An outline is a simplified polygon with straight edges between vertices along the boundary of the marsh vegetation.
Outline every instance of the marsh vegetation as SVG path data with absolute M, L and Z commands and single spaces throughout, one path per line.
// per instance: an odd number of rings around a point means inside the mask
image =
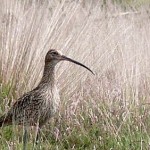
M 44 57 L 47 51 L 51 48 L 59 49 L 66 55 L 83 63 L 90 67 L 96 73 L 95 77 L 83 69 L 66 62 L 60 63 L 57 67 L 57 74 L 58 86 L 60 90 L 61 100 L 60 110 L 50 122 L 46 125 L 42 131 L 41 141 L 38 147 L 39 149 L 60 150 L 69 149 L 84 150 L 106 150 L 110 149 L 117 150 L 144 150 L 149 149 L 150 135 L 150 41 L 150 14 L 148 1 L 137 1 L 137 3 L 130 1 L 123 3 L 119 1 L 102 1 L 98 0 L 76 1 L 71 1 L 25 0 L 1 0 L 0 3 L 0 115 L 6 112 L 14 102 L 18 98 L 24 93 L 34 88 L 38 83 L 42 75 L 44 62 Z M 23 128 L 11 126 L 9 127 L 4 127 L 0 129 L 0 149 L 21 149 Z M 31 141 L 29 141 L 28 149 L 32 148 L 32 139 L 34 139 L 34 129 L 31 128 L 30 137 Z

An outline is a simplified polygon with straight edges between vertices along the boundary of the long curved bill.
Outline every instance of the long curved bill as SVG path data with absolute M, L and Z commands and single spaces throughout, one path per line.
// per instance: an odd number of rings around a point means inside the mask
M 61 56 L 62 58 L 62 60 L 70 61 L 71 62 L 81 66 L 85 68 L 90 71 L 93 75 L 95 75 L 93 71 L 86 66 L 81 63 L 78 62 L 74 60 L 63 55 Z

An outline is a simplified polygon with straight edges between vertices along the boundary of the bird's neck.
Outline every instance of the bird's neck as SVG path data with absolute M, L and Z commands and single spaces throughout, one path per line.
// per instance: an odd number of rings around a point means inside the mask
M 43 75 L 41 80 L 39 84 L 39 86 L 46 87 L 44 86 L 49 86 L 53 87 L 55 84 L 55 64 L 52 62 L 48 63 L 45 63 L 45 65 Z

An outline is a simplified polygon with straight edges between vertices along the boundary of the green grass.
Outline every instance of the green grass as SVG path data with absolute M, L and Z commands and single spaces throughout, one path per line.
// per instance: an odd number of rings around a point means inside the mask
M 90 113 L 91 109 L 87 108 L 81 109 L 80 107 L 80 112 L 77 116 L 72 115 L 67 118 L 67 116 L 61 114 L 64 114 L 63 110 L 58 114 L 42 129 L 40 142 L 36 148 L 37 149 L 46 150 L 44 149 L 54 150 L 58 150 L 56 149 L 63 150 L 68 150 L 72 149 L 81 150 L 85 149 L 86 150 L 99 149 L 104 150 L 108 149 L 117 150 L 141 150 L 141 149 L 145 150 L 149 148 L 150 132 L 150 105 L 145 105 L 137 107 L 133 107 L 127 108 L 129 110 L 122 113 L 115 114 L 110 112 L 110 108 L 106 105 L 101 104 L 101 106 L 92 112 L 93 116 L 91 118 Z M 23 128 L 20 126 L 11 126 L 7 127 L 3 127 L 0 131 L 0 148 L 5 150 L 11 147 L 18 150 L 22 148 Z M 29 129 L 29 134 L 28 149 L 32 149 L 34 137 L 34 133 L 35 129 Z M 8 89 L 6 88 L 4 91 Z

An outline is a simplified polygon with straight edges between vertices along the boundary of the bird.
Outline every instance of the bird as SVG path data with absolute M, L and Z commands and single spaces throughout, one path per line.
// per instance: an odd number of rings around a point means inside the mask
M 26 127 L 29 126 L 36 126 L 38 129 L 35 139 L 36 143 L 38 141 L 40 130 L 50 119 L 57 111 L 59 107 L 60 102 L 60 98 L 56 83 L 55 74 L 55 66 L 61 61 L 68 61 L 81 66 L 85 68 L 91 72 L 93 74 L 95 73 L 94 72 L 86 66 L 81 63 L 63 55 L 59 50 L 53 49 L 49 49 L 45 57 L 45 62 L 43 74 L 41 79 L 38 85 L 32 90 L 26 93 L 16 101 L 8 111 L 8 112 L 1 116 L 0 119 L 0 127 L 4 126 L 15 125 L 21 125 Z M 24 148 L 25 146 L 26 148 L 25 144 L 27 141 L 27 129 L 25 128 L 23 139 Z

